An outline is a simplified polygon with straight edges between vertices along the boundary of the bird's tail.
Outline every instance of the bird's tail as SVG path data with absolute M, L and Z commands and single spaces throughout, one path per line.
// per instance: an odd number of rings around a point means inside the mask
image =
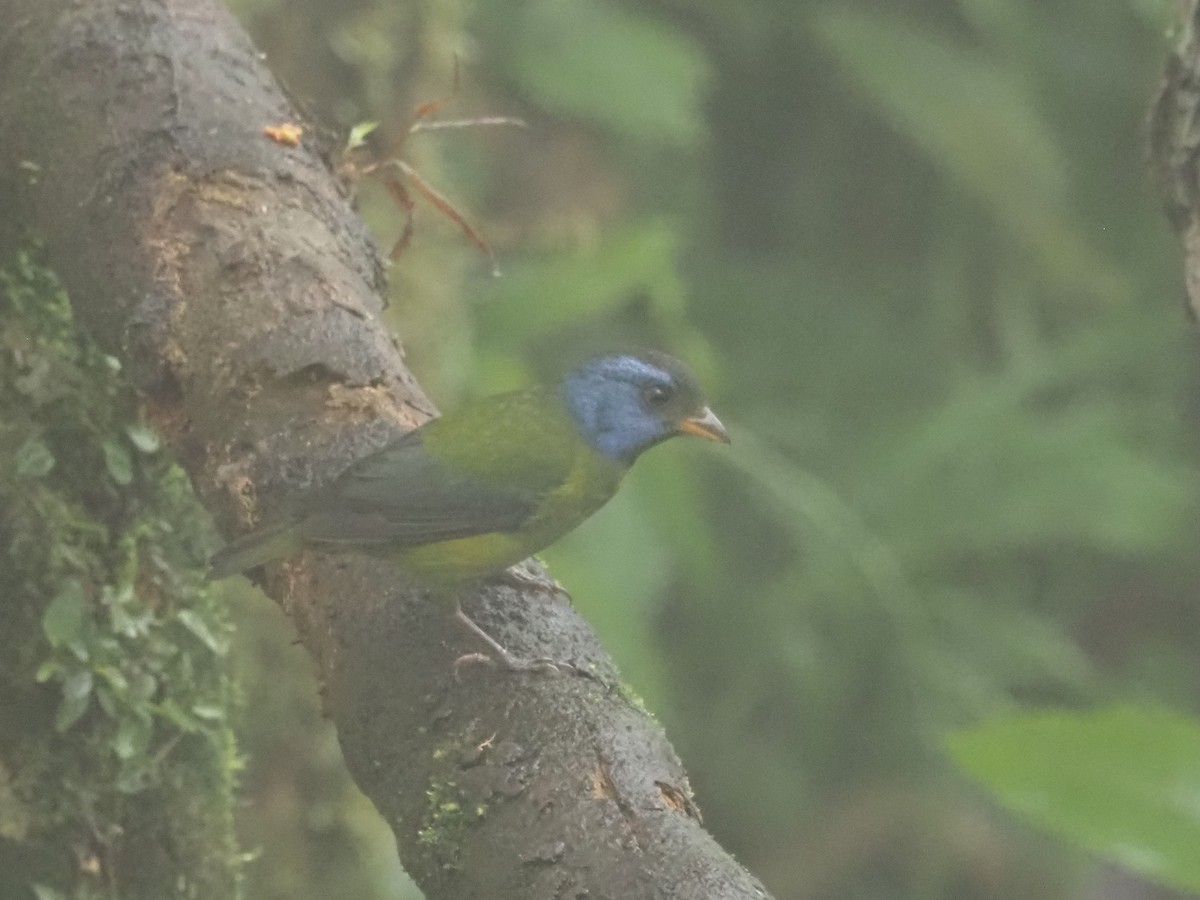
M 229 543 L 212 557 L 206 578 L 211 581 L 221 579 L 242 572 L 270 561 L 292 555 L 300 550 L 302 543 L 295 521 L 287 521 L 261 528 L 240 537 Z

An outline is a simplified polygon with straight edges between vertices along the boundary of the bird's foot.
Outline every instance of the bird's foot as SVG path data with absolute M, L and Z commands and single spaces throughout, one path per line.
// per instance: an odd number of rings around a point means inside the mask
M 459 676 L 461 666 L 472 664 L 484 664 L 516 673 L 526 673 L 554 675 L 575 672 L 577 667 L 565 662 L 557 661 L 545 657 L 533 658 L 519 657 L 511 653 L 462 611 L 460 607 L 456 606 L 455 618 L 490 649 L 490 654 L 477 652 L 464 654 L 458 657 L 453 664 L 455 676 Z
M 575 669 L 569 663 L 557 662 L 549 658 L 522 658 L 508 653 L 491 655 L 479 652 L 462 654 L 454 662 L 453 666 L 456 678 L 459 677 L 461 667 L 465 665 L 482 664 L 503 669 L 508 672 L 553 675 L 564 674 Z

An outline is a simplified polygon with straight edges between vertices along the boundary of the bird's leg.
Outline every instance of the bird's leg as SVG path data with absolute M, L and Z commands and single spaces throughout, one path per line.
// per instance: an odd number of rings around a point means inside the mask
M 513 655 L 468 616 L 461 608 L 460 600 L 457 593 L 454 598 L 454 616 L 463 626 L 488 647 L 491 653 L 466 653 L 457 658 L 453 664 L 456 676 L 461 665 L 479 663 L 500 667 L 511 672 L 529 672 L 543 674 L 559 674 L 575 668 L 568 663 L 557 662 L 548 658 L 538 658 L 528 659 Z

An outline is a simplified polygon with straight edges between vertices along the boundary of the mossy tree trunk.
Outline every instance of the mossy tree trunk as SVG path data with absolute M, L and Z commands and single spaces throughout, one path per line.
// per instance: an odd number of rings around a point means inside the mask
M 68 301 L 52 274 L 21 252 L 0 273 L 0 897 L 45 900 L 62 897 L 236 897 L 240 872 L 232 817 L 235 756 L 228 716 L 235 695 L 224 668 L 229 626 L 195 572 L 211 539 L 185 477 L 160 451 L 158 437 L 141 423 L 116 361 L 80 336 Z
M 0 250 L 33 231 L 69 291 L 75 317 L 104 353 L 121 361 L 139 393 L 140 413 L 186 470 L 199 497 L 230 535 L 269 514 L 286 492 L 317 482 L 433 413 L 402 362 L 397 342 L 377 321 L 384 269 L 325 159 L 308 141 L 292 148 L 265 138 L 263 128 L 296 118 L 244 36 L 222 6 L 201 0 L 0 0 L 0 211 Z M 658 725 L 623 691 L 611 662 L 568 602 L 545 591 L 487 586 L 466 599 L 479 621 L 519 654 L 572 660 L 586 676 L 514 677 L 474 669 L 455 679 L 450 662 L 470 646 L 445 609 L 404 584 L 393 567 L 377 560 L 313 555 L 272 568 L 265 586 L 289 614 L 314 660 L 350 771 L 395 831 L 402 861 L 432 900 L 439 898 L 761 898 L 765 892 L 701 829 L 685 775 Z M 173 612 L 173 623 L 210 651 L 220 651 L 221 637 L 198 618 Z M 127 841 L 153 831 L 159 819 L 150 813 L 111 833 L 112 850 L 137 852 Z M 37 599 L 4 607 L 4 616 L 26 617 L 30 639 L 47 612 Z M 202 705 L 183 712 L 181 747 L 211 712 Z M 79 607 L 89 620 L 105 607 L 85 585 Z M 155 596 L 137 576 L 130 597 L 150 606 Z M 135 430 L 120 447 L 136 462 L 141 432 Z M 99 436 L 100 464 L 111 465 L 106 449 L 117 437 Z M 69 662 L 71 642 L 61 635 L 54 652 Z M 62 690 L 78 689 L 71 668 L 61 673 Z

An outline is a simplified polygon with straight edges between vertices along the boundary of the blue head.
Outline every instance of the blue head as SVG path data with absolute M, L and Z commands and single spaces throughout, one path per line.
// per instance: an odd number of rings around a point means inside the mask
M 707 406 L 694 377 L 679 361 L 660 353 L 641 350 L 597 357 L 576 368 L 563 380 L 562 389 L 567 408 L 585 441 L 606 457 L 630 464 L 641 453 L 658 443 L 678 434 L 688 434 L 726 442 L 730 440 L 723 426 Z

